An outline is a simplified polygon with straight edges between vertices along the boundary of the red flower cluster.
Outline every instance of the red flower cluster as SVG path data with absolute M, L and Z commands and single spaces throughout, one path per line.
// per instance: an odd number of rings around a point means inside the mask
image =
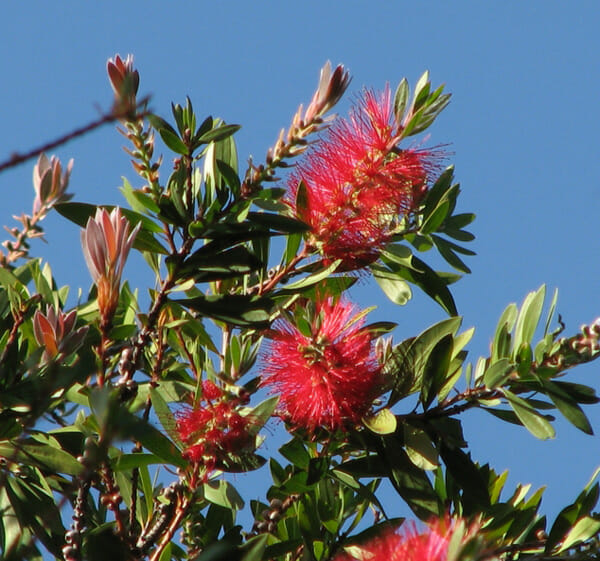
M 448 518 L 443 518 L 430 523 L 428 528 L 420 534 L 415 525 L 410 526 L 405 532 L 392 531 L 384 533 L 367 543 L 356 548 L 358 556 L 343 553 L 335 557 L 334 561 L 354 561 L 358 559 L 366 561 L 447 561 L 448 555 L 448 546 L 456 527 Z M 463 537 L 463 542 L 473 537 L 477 527 L 466 528 Z
M 254 436 L 249 432 L 250 419 L 236 411 L 239 400 L 227 397 L 223 390 L 210 381 L 203 381 L 203 401 L 205 405 L 200 404 L 193 408 L 186 409 L 176 414 L 177 430 L 180 439 L 187 446 L 182 454 L 191 462 L 202 463 L 207 474 L 216 467 L 231 454 L 239 455 L 254 444 Z
M 337 120 L 320 142 L 315 145 L 290 179 L 290 202 L 297 216 L 311 227 L 314 243 L 327 261 L 342 259 L 344 269 L 349 270 L 360 268 L 376 260 L 381 250 L 390 239 L 402 219 L 417 209 L 427 189 L 430 174 L 438 169 L 440 153 L 433 150 L 411 149 L 403 150 L 397 146 L 402 137 L 402 125 L 397 122 L 393 112 L 390 91 L 387 87 L 381 95 L 366 91 L 361 101 L 352 111 L 349 118 Z M 297 196 L 300 182 L 306 186 L 306 200 Z
M 380 369 L 375 355 L 373 334 L 362 328 L 364 321 L 353 305 L 342 300 L 336 301 L 332 298 L 321 298 L 316 301 L 315 317 L 309 318 L 310 333 L 303 332 L 296 326 L 286 321 L 280 321 L 270 333 L 271 341 L 264 359 L 264 372 L 263 383 L 281 395 L 279 404 L 282 416 L 295 428 L 303 428 L 312 433 L 319 427 L 332 431 L 356 425 L 369 410 L 378 386 Z

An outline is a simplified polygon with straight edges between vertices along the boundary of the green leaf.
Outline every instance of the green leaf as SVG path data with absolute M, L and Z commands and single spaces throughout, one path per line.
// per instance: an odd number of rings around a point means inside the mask
M 273 414 L 277 406 L 279 400 L 279 396 L 273 396 L 263 401 L 253 408 L 249 412 L 246 416 L 252 420 L 249 430 L 250 434 L 255 434 L 263 427 Z
M 317 283 L 326 278 L 335 271 L 341 262 L 341 259 L 337 259 L 326 268 L 311 274 L 299 280 L 285 286 L 285 291 L 295 291 Z
M 450 265 L 463 273 L 470 274 L 471 270 L 456 253 L 457 250 L 470 255 L 474 255 L 474 252 L 462 248 L 434 234 L 431 237 L 435 244 L 440 254 L 446 261 Z
M 452 182 L 454 178 L 454 166 L 449 166 L 443 171 L 429 191 L 428 191 L 424 202 L 425 206 L 425 212 L 428 214 L 434 211 L 434 210 L 438 205 L 442 198 L 452 186 Z
M 383 408 L 373 415 L 363 418 L 363 424 L 373 432 L 382 435 L 394 433 L 397 427 L 397 420 L 395 415 L 387 408 Z
M 215 128 L 203 134 L 197 139 L 197 143 L 202 143 L 217 142 L 225 139 L 229 137 L 239 130 L 240 130 L 241 126 L 242 125 L 231 124 L 227 125 L 222 125 Z
M 260 534 L 247 540 L 241 548 L 243 553 L 241 561 L 261 561 L 267 545 L 271 538 L 268 534 Z M 271 555 L 264 557 L 266 559 L 270 559 Z
M 512 338 L 510 334 L 512 331 L 518 314 L 518 310 L 515 304 L 511 303 L 503 312 L 497 325 L 491 351 L 491 358 L 494 363 L 501 358 L 509 357 L 510 355 L 511 344 Z
M 541 316 L 545 294 L 545 285 L 542 285 L 537 291 L 529 293 L 526 297 L 522 305 L 516 322 L 515 331 L 514 349 L 517 350 L 524 344 L 530 345 Z
M 535 436 L 540 439 L 555 438 L 555 431 L 549 421 L 531 406 L 528 402 L 505 389 L 503 392 L 509 404 L 519 419 L 528 430 Z
M 399 325 L 394 322 L 381 321 L 377 322 L 371 323 L 361 328 L 361 331 L 366 331 L 370 333 L 373 337 L 377 337 L 391 332 Z
M 271 298 L 238 294 L 221 294 L 217 295 L 204 295 L 186 299 L 172 299 L 186 308 L 190 308 L 208 317 L 234 325 L 249 327 L 267 325 L 269 321 L 274 302 Z
M 174 152 L 180 154 L 184 155 L 188 154 L 188 149 L 184 142 L 181 140 L 177 134 L 166 128 L 162 128 L 157 130 L 166 146 Z
M 413 102 L 413 110 L 418 110 L 422 105 L 424 101 L 427 97 L 430 90 L 429 71 L 427 70 L 421 75 L 416 84 L 415 87 Z
M 550 329 L 550 325 L 554 315 L 557 303 L 558 297 L 558 289 L 555 289 L 550 306 L 549 307 L 546 321 L 544 331 L 544 335 L 548 334 Z
M 447 281 L 437 272 L 432 269 L 424 262 L 413 255 L 412 262 L 414 269 L 403 269 L 403 277 L 418 286 L 435 301 L 450 315 L 457 315 L 457 311 L 453 296 L 447 287 Z
M 484 373 L 483 377 L 483 381 L 486 387 L 493 389 L 503 385 L 514 370 L 514 364 L 507 358 L 502 358 L 489 366 Z
M 556 380 L 552 383 L 578 403 L 585 404 L 594 404 L 600 402 L 600 398 L 596 394 L 593 388 L 580 384 Z
M 163 428 L 174 442 L 180 442 L 178 433 L 176 429 L 176 421 L 167 403 L 162 396 L 160 385 L 158 388 L 152 387 L 150 389 L 150 395 L 153 407 Z
M 453 230 L 460 230 L 474 221 L 476 217 L 476 215 L 472 213 L 463 213 L 459 214 L 456 214 L 447 218 L 445 226 Z
M 394 99 L 394 111 L 396 120 L 398 123 L 402 123 L 405 111 L 407 106 L 410 93 L 410 88 L 407 79 L 403 78 L 400 82 L 395 92 Z
M 404 423 L 404 439 L 406 452 L 412 463 L 419 468 L 425 470 L 434 470 L 439 464 L 438 457 L 438 453 L 427 433 L 421 429 Z
M 282 446 L 279 450 L 282 456 L 288 460 L 293 464 L 304 469 L 308 469 L 310 458 L 309 454 L 301 440 L 294 438 Z
M 135 418 L 137 422 L 131 423 L 129 428 L 131 435 L 139 440 L 144 447 L 158 457 L 164 462 L 179 467 L 186 467 L 187 463 L 182 457 L 180 452 L 174 444 L 164 435 L 148 422 Z
M 589 421 L 582 409 L 578 406 L 574 399 L 564 392 L 551 381 L 544 381 L 543 386 L 547 394 L 558 409 L 565 417 L 569 421 L 577 428 L 586 434 L 593 435 L 593 430 Z
M 407 282 L 402 279 L 399 274 L 393 272 L 388 270 L 380 270 L 373 268 L 373 275 L 376 281 L 382 289 L 386 296 L 394 303 L 400 305 L 404 305 L 411 299 L 412 295 L 411 290 Z
M 448 215 L 450 208 L 450 202 L 447 200 L 441 200 L 433 211 L 427 215 L 420 229 L 421 234 L 428 234 L 437 231 Z
M 388 246 L 382 256 L 383 265 L 373 264 L 369 267 L 373 273 L 377 272 L 381 276 L 390 275 L 400 277 L 418 286 L 435 301 L 439 304 L 451 315 L 456 315 L 457 311 L 452 295 L 446 286 L 459 278 L 458 276 L 434 271 L 425 263 L 414 255 L 407 259 L 402 255 L 393 255 L 391 249 L 401 249 L 405 252 L 404 246 Z
M 134 453 L 128 454 L 122 453 L 111 460 L 111 468 L 116 471 L 128 471 L 149 465 L 162 464 L 163 460 L 154 454 L 142 453 Z
M 585 516 L 578 520 L 565 536 L 557 552 L 558 553 L 564 552 L 579 543 L 584 542 L 597 535 L 600 530 L 600 520 L 597 519 L 590 516 Z
M 448 375 L 448 370 L 453 350 L 453 337 L 450 333 L 445 335 L 436 343 L 428 354 L 423 371 L 421 389 L 421 399 L 425 410 L 429 407 L 444 384 Z
M 35 465 L 47 470 L 58 473 L 62 473 L 76 476 L 82 473 L 83 467 L 71 454 L 55 446 L 38 443 L 22 442 L 24 443 L 14 444 L 4 443 L 0 444 L 0 456 L 22 463 Z
M 252 223 L 268 229 L 283 233 L 301 233 L 309 230 L 309 226 L 299 220 L 279 214 L 260 212 L 248 212 L 248 220 Z
M 442 321 L 430 327 L 415 338 L 408 339 L 395 346 L 390 356 L 383 366 L 383 374 L 392 380 L 392 391 L 387 405 L 391 406 L 408 393 L 415 391 L 421 387 L 427 360 L 437 343 L 448 335 L 454 336 L 460 327 L 462 319 L 458 317 L 453 317 Z
M 241 510 L 244 506 L 244 501 L 235 488 L 235 487 L 226 480 L 221 479 L 209 481 L 203 485 L 204 496 L 209 502 L 221 506 L 230 510 Z
M 180 268 L 181 277 L 184 278 L 189 275 L 198 282 L 204 282 L 246 274 L 264 267 L 262 261 L 251 251 L 245 245 L 239 245 L 217 253 L 212 253 L 206 250 L 209 244 L 201 248 L 188 257 Z
M 155 129 L 159 131 L 162 129 L 164 129 L 170 132 L 174 135 L 178 135 L 175 130 L 166 120 L 155 114 L 150 114 L 146 116 L 146 117 L 149 122 Z
M 459 485 L 463 492 L 461 501 L 466 515 L 473 514 L 489 507 L 490 501 L 487 480 L 484 476 L 481 471 L 468 454 L 457 448 L 453 448 L 442 442 L 439 448 L 441 458 L 455 482 Z
M 380 437 L 381 445 L 379 452 L 381 456 L 381 462 L 390 470 L 389 475 L 390 481 L 400 496 L 405 500 L 407 504 L 419 518 L 424 519 L 442 515 L 445 508 L 441 503 L 425 472 L 414 465 L 408 457 L 395 433 L 395 434 Z

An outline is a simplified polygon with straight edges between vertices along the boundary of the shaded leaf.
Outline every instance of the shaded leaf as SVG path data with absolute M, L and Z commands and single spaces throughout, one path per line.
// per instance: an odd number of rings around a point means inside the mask
M 519 419 L 528 430 L 535 436 L 540 439 L 554 438 L 556 432 L 548 420 L 523 399 L 515 395 L 506 388 L 503 392 L 509 404 Z
M 272 298 L 237 294 L 221 294 L 217 295 L 204 295 L 186 299 L 173 299 L 172 301 L 194 310 L 213 319 L 240 326 L 263 326 L 268 324 L 270 316 L 274 303 Z

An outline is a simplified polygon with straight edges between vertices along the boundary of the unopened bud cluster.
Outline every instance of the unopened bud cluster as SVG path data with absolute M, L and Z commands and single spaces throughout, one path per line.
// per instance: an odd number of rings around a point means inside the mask
M 265 533 L 272 533 L 275 531 L 277 524 L 282 518 L 287 510 L 292 504 L 298 500 L 299 495 L 295 494 L 291 494 L 282 501 L 282 500 L 276 498 L 270 499 L 269 508 L 263 510 L 260 514 L 260 519 L 255 520 L 253 526 L 252 531 L 254 534 Z
M 266 166 L 251 166 L 242 187 L 242 193 L 248 195 L 258 189 L 262 181 L 275 181 L 275 168 L 280 167 L 287 167 L 285 159 L 295 157 L 303 153 L 308 145 L 307 137 L 323 129 L 331 118 L 325 120 L 324 116 L 340 99 L 350 83 L 350 74 L 339 64 L 332 73 L 329 60 L 321 70 L 318 86 L 309 105 L 305 112 L 301 104 L 293 117 L 291 125 L 287 132 L 283 128 L 274 146 L 268 150 L 266 158 Z
M 559 369 L 563 369 L 587 362 L 596 358 L 600 353 L 600 317 L 590 324 L 582 326 L 580 333 L 572 337 L 566 338 L 562 338 L 558 341 L 557 350 L 550 355 L 543 363 L 547 365 Z
M 70 160 L 64 173 L 59 159 L 53 156 L 49 159 L 43 152 L 39 157 L 33 172 L 33 182 L 35 193 L 32 216 L 25 214 L 12 217 L 21 224 L 21 228 L 9 228 L 5 226 L 5 230 L 15 239 L 3 241 L 2 246 L 7 250 L 7 254 L 0 253 L 0 267 L 5 267 L 16 260 L 26 257 L 29 249 L 28 240 L 43 237 L 43 231 L 39 225 L 41 221 L 55 204 L 68 201 L 71 197 L 66 191 L 74 161 Z
M 117 54 L 114 59 L 109 59 L 107 66 L 107 71 L 112 88 L 115 94 L 115 103 L 114 112 L 124 116 L 121 120 L 126 130 L 119 130 L 133 145 L 133 149 L 124 148 L 126 152 L 133 158 L 132 164 L 136 172 L 148 182 L 149 186 L 147 190 L 156 190 L 158 186 L 158 179 L 161 160 L 152 164 L 155 137 L 153 132 L 144 129 L 144 122 L 137 110 L 137 94 L 139 86 L 139 74 L 133 65 L 133 55 L 128 55 L 124 60 Z

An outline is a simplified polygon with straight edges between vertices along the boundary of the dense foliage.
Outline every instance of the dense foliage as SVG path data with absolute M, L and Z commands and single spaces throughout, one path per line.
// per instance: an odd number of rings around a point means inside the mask
M 520 308 L 511 303 L 500 317 L 488 356 L 467 364 L 467 346 L 474 330 L 463 331 L 450 286 L 468 271 L 471 214 L 455 212 L 459 188 L 444 148 L 406 141 L 426 130 L 450 101 L 442 86 L 433 89 L 426 72 L 412 90 L 404 79 L 395 91 L 364 91 L 347 117 L 329 115 L 351 82 L 343 67 L 323 67 L 317 90 L 305 110 L 302 105 L 261 164 L 253 163 L 240 175 L 234 136 L 239 126 L 212 117 L 198 118 L 189 99 L 167 119 L 150 112 L 147 99 L 138 100 L 139 75 L 130 56 L 108 62 L 108 75 L 116 98 L 112 111 L 96 125 L 118 119 L 138 178 L 121 186 L 128 207 L 73 202 L 67 191 L 72 166 L 41 154 L 34 169 L 35 198 L 31 215 L 20 216 L 0 260 L 0 548 L 4 559 L 127 560 L 372 560 L 597 559 L 599 548 L 600 515 L 594 513 L 600 487 L 594 479 L 551 523 L 539 512 L 542 490 L 504 489 L 507 475 L 472 461 L 461 427 L 461 414 L 477 407 L 542 439 L 554 436 L 552 409 L 585 433 L 593 433 L 582 407 L 600 401 L 592 388 L 568 381 L 568 370 L 599 356 L 600 321 L 568 336 L 555 316 L 556 294 L 545 307 L 545 287 L 528 294 Z M 69 288 L 56 286 L 49 264 L 30 255 L 31 240 L 44 235 L 39 222 L 52 210 L 81 226 L 82 249 L 93 283 L 87 299 L 66 310 Z M 379 288 L 398 307 L 409 303 L 412 290 L 423 290 L 449 317 L 405 341 L 392 341 L 393 322 L 368 323 L 369 311 L 352 302 L 347 291 L 358 279 Z M 122 272 L 131 251 L 141 252 L 156 279 L 144 309 Z M 281 423 L 290 435 L 277 457 L 264 458 L 265 424 Z M 408 522 L 382 505 L 379 486 L 386 481 L 415 517 Z M 244 476 L 225 476 L 258 469 L 273 480 L 262 497 L 244 486 Z M 433 249 L 455 272 L 437 272 L 419 255 Z M 238 522 L 245 495 L 254 519 L 247 527 Z M 156 134 L 175 158 L 155 157 Z

